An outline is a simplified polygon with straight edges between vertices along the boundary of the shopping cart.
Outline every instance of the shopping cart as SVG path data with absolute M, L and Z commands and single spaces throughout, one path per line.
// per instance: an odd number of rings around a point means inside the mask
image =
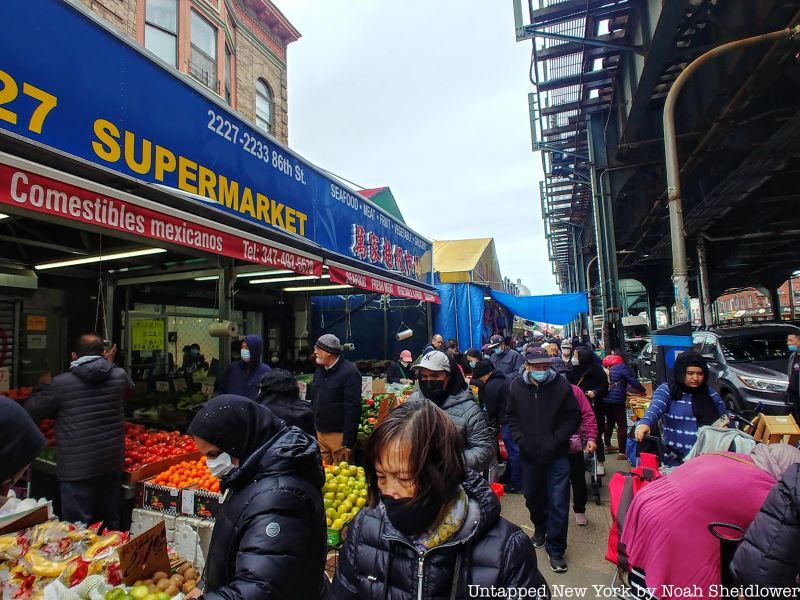
M 590 474 L 590 486 L 597 506 L 602 505 L 601 496 L 602 479 L 603 475 L 598 471 L 599 463 L 596 452 L 589 453 L 587 451 L 584 455 L 584 463 L 586 471 Z

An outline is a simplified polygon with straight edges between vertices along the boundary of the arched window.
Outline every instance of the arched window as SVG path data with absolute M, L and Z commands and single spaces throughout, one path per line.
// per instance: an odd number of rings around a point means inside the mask
M 273 96 L 268 86 L 264 80 L 258 79 L 256 83 L 256 126 L 269 134 L 273 132 Z

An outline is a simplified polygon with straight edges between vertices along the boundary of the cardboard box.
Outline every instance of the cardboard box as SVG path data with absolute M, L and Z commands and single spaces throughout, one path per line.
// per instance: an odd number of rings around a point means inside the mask
M 210 492 L 204 489 L 190 488 L 185 488 L 181 493 L 180 514 L 201 519 L 214 520 L 217 516 L 221 502 L 221 494 Z
M 134 483 L 152 478 L 166 470 L 170 467 L 185 461 L 196 461 L 203 455 L 198 451 L 168 458 L 152 463 L 143 466 L 135 471 L 125 472 L 125 476 L 128 483 Z

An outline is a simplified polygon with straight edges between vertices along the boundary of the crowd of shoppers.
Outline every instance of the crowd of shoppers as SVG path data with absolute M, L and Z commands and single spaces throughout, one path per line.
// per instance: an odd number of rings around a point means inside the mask
M 237 392 L 217 395 L 201 408 L 188 428 L 225 498 L 217 517 L 202 584 L 186 598 L 237 599 L 266 598 L 331 599 L 403 597 L 413 590 L 418 598 L 466 598 L 471 585 L 535 590 L 534 597 L 547 598 L 550 592 L 537 566 L 535 548 L 544 548 L 551 571 L 565 573 L 570 497 L 576 525 L 587 526 L 584 453 L 602 455 L 625 448 L 624 405 L 628 389 L 642 390 L 621 353 L 611 353 L 600 366 L 595 353 L 578 339 L 549 344 L 533 338 L 520 354 L 509 339 L 494 335 L 485 349 L 460 352 L 458 345 L 437 335 L 414 365 L 407 349 L 390 368 L 389 383 L 414 384 L 417 391 L 385 417 L 365 443 L 363 461 L 369 493 L 368 504 L 351 523 L 332 585 L 325 579 L 326 531 L 323 497 L 324 465 L 352 459 L 361 413 L 361 373 L 345 356 L 339 338 L 325 333 L 314 343 L 315 370 L 308 403 L 291 372 L 263 365 L 261 338 L 249 335 L 242 342 L 240 360 L 227 370 L 223 389 Z M 726 506 L 725 520 L 751 526 L 732 568 L 740 582 L 796 584 L 800 523 L 800 450 L 782 452 L 759 446 L 746 461 L 716 454 L 696 457 L 675 475 L 647 487 L 630 507 L 622 540 L 631 556 L 646 568 L 648 581 L 670 582 L 713 549 L 707 539 L 696 538 L 689 518 L 702 522 L 721 514 L 699 500 L 727 488 L 739 501 Z M 63 518 L 119 527 L 119 482 L 124 454 L 123 401 L 133 385 L 123 370 L 114 365 L 114 352 L 96 334 L 85 334 L 76 343 L 69 370 L 39 387 L 24 407 L 0 397 L 0 515 L 6 493 L 45 444 L 32 419 L 54 418 L 57 432 Z M 726 408 L 710 385 L 706 358 L 691 351 L 677 356 L 672 381 L 659 387 L 635 434 L 638 440 L 658 430 L 678 464 L 696 441 L 699 428 L 716 422 Z M 498 437 L 508 451 L 505 492 L 523 491 L 533 530 L 532 537 L 500 517 L 500 505 L 486 478 L 498 457 Z M 797 340 L 789 337 L 790 378 L 797 362 Z M 664 518 L 657 542 L 640 532 Z M 682 506 L 682 528 L 670 527 L 673 506 Z M 618 448 L 611 447 L 613 428 L 617 427 Z M 709 582 L 712 568 L 697 570 Z

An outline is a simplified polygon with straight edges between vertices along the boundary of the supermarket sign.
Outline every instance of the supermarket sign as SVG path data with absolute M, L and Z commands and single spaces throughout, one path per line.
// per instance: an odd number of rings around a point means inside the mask
M 387 273 L 431 284 L 429 266 L 432 244 L 357 193 L 252 126 L 217 97 L 155 59 L 150 54 L 94 20 L 81 9 L 64 0 L 0 1 L 0 22 L 10 24 L 0 37 L 0 130 L 127 176 L 176 190 L 188 205 L 201 204 L 265 228 L 306 240 L 329 251 Z
M 210 221 L 178 211 L 156 211 L 141 204 L 156 204 L 142 199 L 139 203 L 119 196 L 102 194 L 29 171 L 0 163 L 0 206 L 7 206 L 13 214 L 36 213 L 43 216 L 51 216 L 133 236 L 216 254 L 265 266 L 289 269 L 301 274 L 321 276 L 322 272 L 322 261 L 275 247 L 258 239 L 235 234 L 233 228 L 224 228 Z

